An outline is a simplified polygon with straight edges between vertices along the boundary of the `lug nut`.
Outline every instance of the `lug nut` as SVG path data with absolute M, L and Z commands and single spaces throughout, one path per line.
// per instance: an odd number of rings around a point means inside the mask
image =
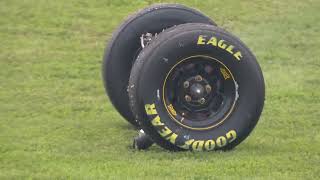
M 185 99 L 187 102 L 191 102 L 192 100 L 192 99 L 188 94 L 187 96 L 186 94 Z
M 191 84 L 187 81 L 185 81 L 184 84 L 184 88 L 188 88 L 190 85 Z
M 206 102 L 205 98 L 202 98 L 199 100 L 200 104 L 204 104 Z
M 206 85 L 205 89 L 206 88 L 207 93 L 210 93 L 212 91 L 212 87 L 210 85 Z
M 195 80 L 199 82 L 203 80 L 202 76 L 198 75 L 195 77 Z

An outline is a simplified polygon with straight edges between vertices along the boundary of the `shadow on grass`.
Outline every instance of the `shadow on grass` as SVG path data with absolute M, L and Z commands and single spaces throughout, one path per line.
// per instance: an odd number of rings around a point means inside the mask
M 215 158 L 231 158 L 235 156 L 251 157 L 252 156 L 269 156 L 272 154 L 286 153 L 286 151 L 280 152 L 276 149 L 270 145 L 266 144 L 267 143 L 263 144 L 255 143 L 256 144 L 249 143 L 245 143 L 238 146 L 231 150 L 223 151 L 221 150 L 205 152 L 191 151 L 180 151 L 174 152 L 164 149 L 159 146 L 155 144 L 148 149 L 146 150 L 139 150 L 133 149 L 132 145 L 128 145 L 127 147 L 129 151 L 137 155 L 144 155 L 149 156 L 151 155 L 153 159 L 162 160 L 168 159 L 174 160 L 185 159 L 185 158 L 190 160 L 195 159 L 202 161 L 207 161 L 208 159 Z M 161 156 L 158 155 L 161 154 Z

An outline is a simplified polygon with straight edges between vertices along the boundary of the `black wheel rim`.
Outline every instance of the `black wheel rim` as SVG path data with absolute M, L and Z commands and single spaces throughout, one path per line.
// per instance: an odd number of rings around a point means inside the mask
M 179 124 L 187 128 L 197 130 L 207 130 L 216 127 L 224 122 L 234 109 L 235 103 L 238 97 L 238 93 L 237 92 L 238 86 L 232 74 L 225 64 L 214 58 L 206 56 L 194 56 L 185 59 L 177 63 L 168 73 L 163 86 L 163 102 L 171 118 Z

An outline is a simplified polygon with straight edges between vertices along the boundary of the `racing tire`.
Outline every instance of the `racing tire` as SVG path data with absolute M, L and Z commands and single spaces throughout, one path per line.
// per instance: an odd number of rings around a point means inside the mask
M 140 53 L 132 69 L 129 84 L 129 91 L 130 103 L 133 113 L 137 115 L 137 119 L 145 133 L 156 143 L 162 147 L 174 151 L 186 150 L 197 151 L 228 150 L 232 149 L 248 137 L 257 123 L 262 112 L 265 98 L 265 88 L 263 75 L 260 67 L 254 55 L 244 43 L 232 34 L 220 28 L 204 24 L 185 24 L 171 28 L 160 34 L 145 48 Z
M 129 78 L 132 66 L 137 56 L 141 50 L 140 38 L 143 34 L 150 33 L 154 34 L 162 32 L 165 29 L 177 25 L 187 23 L 202 23 L 216 25 L 211 19 L 200 12 L 182 5 L 174 4 L 157 4 L 142 10 L 134 15 L 130 16 L 114 33 L 105 51 L 102 68 L 102 73 L 105 89 L 112 103 L 119 113 L 129 122 L 136 127 L 140 127 L 137 122 L 129 107 L 129 100 L 127 91 Z

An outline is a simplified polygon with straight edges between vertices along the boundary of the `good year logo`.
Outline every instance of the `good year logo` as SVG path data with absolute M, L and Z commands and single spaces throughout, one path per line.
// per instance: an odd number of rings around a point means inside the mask
M 217 149 L 224 147 L 237 139 L 237 134 L 235 130 L 231 130 L 215 139 L 201 140 L 196 140 L 191 138 L 193 137 L 189 137 L 185 135 L 181 135 L 177 134 L 174 132 L 167 126 L 162 122 L 160 117 L 157 112 L 155 104 L 146 104 L 145 107 L 146 114 L 150 117 L 152 118 L 151 123 L 155 128 L 160 135 L 167 140 L 173 144 L 174 144 L 181 148 L 190 150 L 199 151 L 209 151 Z

